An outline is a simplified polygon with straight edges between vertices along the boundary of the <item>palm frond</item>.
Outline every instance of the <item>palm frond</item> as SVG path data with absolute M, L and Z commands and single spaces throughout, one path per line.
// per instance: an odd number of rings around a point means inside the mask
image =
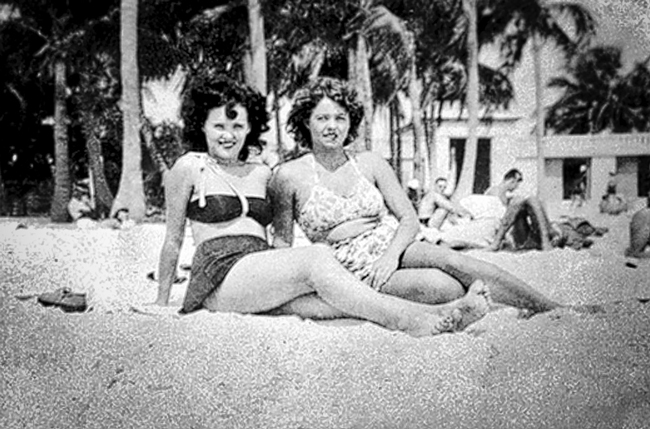
M 142 99 L 142 105 L 144 116 L 155 126 L 166 123 L 181 125 L 181 117 L 180 113 L 182 100 L 182 94 L 187 77 L 187 71 L 179 65 L 174 72 L 170 76 L 145 80 L 142 85 L 141 95 Z

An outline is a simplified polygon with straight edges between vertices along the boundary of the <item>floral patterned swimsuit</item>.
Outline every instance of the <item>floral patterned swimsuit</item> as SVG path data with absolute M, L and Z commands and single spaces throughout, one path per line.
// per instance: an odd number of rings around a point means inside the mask
M 320 183 L 313 155 L 307 155 L 311 157 L 314 174 L 314 185 L 308 198 L 298 213 L 297 222 L 311 242 L 327 242 L 327 235 L 335 227 L 349 221 L 362 218 L 377 218 L 381 219 L 373 228 L 358 235 L 331 244 L 333 248 L 335 257 L 349 270 L 359 278 L 370 283 L 369 274 L 373 263 L 383 255 L 393 238 L 399 222 L 388 213 L 382 194 L 360 171 L 356 161 L 352 156 L 348 158 L 357 176 L 357 180 L 350 194 L 345 196 L 336 193 Z

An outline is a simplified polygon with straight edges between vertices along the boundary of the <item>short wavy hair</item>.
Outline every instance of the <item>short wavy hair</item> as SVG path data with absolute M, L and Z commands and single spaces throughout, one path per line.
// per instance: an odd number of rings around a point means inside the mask
M 338 79 L 327 77 L 320 77 L 296 92 L 293 104 L 287 120 L 287 129 L 299 146 L 310 149 L 313 145 L 309 128 L 309 119 L 314 109 L 321 100 L 327 97 L 339 104 L 348 112 L 350 119 L 350 129 L 343 146 L 351 144 L 357 137 L 358 131 L 364 114 L 362 105 L 358 99 L 356 91 L 347 83 Z
M 203 127 L 210 111 L 215 108 L 226 106 L 226 113 L 229 118 L 233 118 L 233 107 L 240 103 L 247 111 L 250 131 L 246 138 L 244 145 L 239 155 L 239 160 L 246 160 L 250 152 L 249 148 L 254 147 L 262 149 L 261 134 L 269 129 L 268 125 L 269 115 L 266 109 L 266 98 L 247 86 L 225 76 L 219 76 L 215 78 L 201 77 L 195 78 L 188 86 L 185 92 L 181 109 L 181 115 L 184 125 L 183 135 L 186 143 L 189 143 L 190 150 L 206 152 L 207 146 Z

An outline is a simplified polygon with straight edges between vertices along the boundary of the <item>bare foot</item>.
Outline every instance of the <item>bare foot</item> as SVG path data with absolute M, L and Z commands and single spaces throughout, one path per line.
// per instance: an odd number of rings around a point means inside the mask
M 466 295 L 459 299 L 452 302 L 451 305 L 456 308 L 452 312 L 460 312 L 460 320 L 457 320 L 454 331 L 462 331 L 472 324 L 483 318 L 490 310 L 491 299 L 487 285 L 481 280 L 476 280 L 471 285 Z
M 462 316 L 461 312 L 457 309 L 455 309 L 446 316 L 441 316 L 437 314 L 423 312 L 411 318 L 408 326 L 402 329 L 406 333 L 415 337 L 421 337 L 438 335 L 443 333 L 452 332 L 456 330 L 457 325 L 461 322 Z

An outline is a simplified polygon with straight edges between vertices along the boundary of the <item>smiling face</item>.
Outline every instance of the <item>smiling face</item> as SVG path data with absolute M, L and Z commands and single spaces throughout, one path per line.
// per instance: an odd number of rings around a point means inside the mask
M 350 118 L 346 109 L 342 106 L 329 98 L 325 97 L 317 104 L 310 115 L 308 125 L 314 150 L 328 150 L 342 148 L 348 135 L 350 128 Z
M 210 110 L 203 127 L 209 154 L 214 158 L 225 161 L 237 161 L 239 154 L 243 147 L 247 136 L 250 130 L 247 111 L 240 103 L 232 107 L 224 106 L 217 107 Z

